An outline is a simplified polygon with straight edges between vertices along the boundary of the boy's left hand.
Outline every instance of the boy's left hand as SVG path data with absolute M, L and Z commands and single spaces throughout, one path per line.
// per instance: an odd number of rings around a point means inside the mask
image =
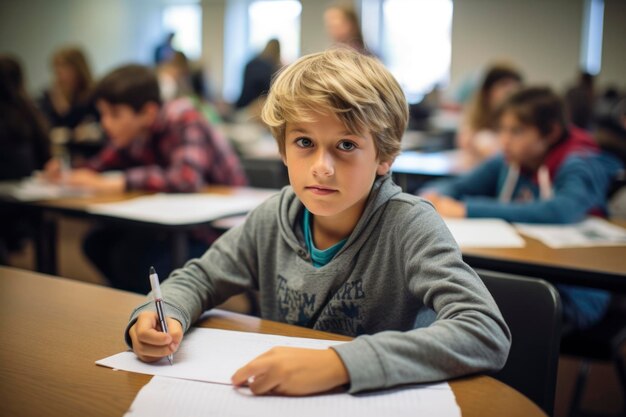
M 298 396 L 324 392 L 349 382 L 349 375 L 343 363 L 336 352 L 331 348 L 323 350 L 285 347 L 275 347 L 254 359 L 236 372 L 232 377 L 232 381 L 235 386 L 248 385 L 252 392 L 257 395 L 268 394 L 277 394 Z
M 68 185 L 92 190 L 99 193 L 120 193 L 124 191 L 125 187 L 125 181 L 124 177 L 108 177 L 88 169 L 75 169 L 68 173 L 63 182 Z

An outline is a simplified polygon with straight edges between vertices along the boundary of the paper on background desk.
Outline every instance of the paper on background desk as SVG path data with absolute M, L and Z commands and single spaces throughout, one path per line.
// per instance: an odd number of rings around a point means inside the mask
M 199 328 L 193 328 L 184 337 L 179 349 L 174 355 L 174 364 L 170 365 L 166 358 L 151 364 L 140 361 L 133 352 L 127 351 L 96 361 L 96 364 L 112 368 L 140 373 L 224 384 L 230 384 L 232 375 L 241 367 L 259 355 L 276 346 L 286 346 L 316 349 L 322 349 L 345 342 L 292 337 L 213 329 Z
M 466 248 L 471 247 L 499 248 L 514 247 L 525 247 L 525 242 L 517 233 L 514 227 L 505 221 L 500 219 L 460 219 L 444 218 L 445 223 L 460 247 Z
M 615 246 L 626 245 L 626 229 L 612 224 L 600 218 L 591 217 L 577 224 L 565 225 L 551 225 L 525 224 L 519 223 L 514 225 L 521 233 L 539 240 L 546 245 L 552 248 L 581 247 L 606 246 Z
M 92 205 L 87 208 L 88 212 L 121 218 L 170 225 L 181 225 L 207 222 L 228 216 L 247 213 L 259 205 L 274 192 L 260 192 L 255 194 L 235 195 L 203 194 L 199 193 L 189 194 L 158 194 L 136 198 L 116 203 L 98 204 Z
M 4 181 L 0 182 L 0 196 L 9 199 L 26 202 L 46 200 L 74 197 L 79 197 L 91 195 L 89 191 L 79 188 L 50 183 L 35 177 L 31 177 L 18 181 Z
M 248 389 L 216 384 L 162 377 L 156 376 L 142 388 L 124 417 L 162 417 L 233 416 L 278 417 L 287 416 L 310 417 L 343 416 L 376 417 L 384 416 L 405 417 L 423 416 L 436 417 L 460 417 L 461 413 L 451 389 L 447 383 L 411 387 L 353 395 L 342 393 L 303 397 L 253 396 Z

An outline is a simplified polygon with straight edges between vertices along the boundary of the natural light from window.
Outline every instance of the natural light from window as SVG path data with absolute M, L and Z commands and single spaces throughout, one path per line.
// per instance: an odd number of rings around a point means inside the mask
M 451 32 L 453 5 L 452 0 L 384 0 L 383 11 L 381 52 L 383 60 L 402 86 L 409 102 L 417 102 L 436 85 L 444 86 L 449 82 L 451 54 Z
M 202 51 L 202 25 L 202 10 L 200 4 L 183 4 L 179 5 L 171 5 L 163 8 L 162 21 L 164 31 L 175 33 L 173 44 L 174 48 L 181 51 L 190 59 L 199 59 Z
M 248 10 L 249 16 L 249 48 L 256 53 L 262 51 L 268 41 L 273 38 L 277 38 L 281 46 L 281 56 L 284 63 L 288 63 L 292 62 L 299 57 L 300 49 L 300 18 L 302 6 L 298 0 L 259 0 L 251 3 Z

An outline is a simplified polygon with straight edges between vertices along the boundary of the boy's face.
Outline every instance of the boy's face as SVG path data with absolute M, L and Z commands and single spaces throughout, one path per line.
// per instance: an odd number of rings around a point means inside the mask
M 287 123 L 285 133 L 285 154 L 282 158 L 288 169 L 290 182 L 296 194 L 311 213 L 328 219 L 356 223 L 361 215 L 367 198 L 377 174 L 382 175 L 389 171 L 390 162 L 378 162 L 374 141 L 370 133 L 350 134 L 342 122 L 333 115 L 325 114 L 315 114 L 311 122 Z
M 516 116 L 512 112 L 508 111 L 501 116 L 498 131 L 499 138 L 502 144 L 504 156 L 509 163 L 515 163 L 525 168 L 533 170 L 538 168 L 541 165 L 550 145 L 550 140 L 542 136 L 540 132 L 536 127 L 522 124 Z
M 151 126 L 155 119 L 156 115 L 151 103 L 146 104 L 139 112 L 135 112 L 131 106 L 124 104 L 112 104 L 104 100 L 97 100 L 97 107 L 101 117 L 101 124 L 107 135 L 116 147 L 121 148 L 128 146 L 134 140 L 138 138 L 145 137 L 148 133 Z

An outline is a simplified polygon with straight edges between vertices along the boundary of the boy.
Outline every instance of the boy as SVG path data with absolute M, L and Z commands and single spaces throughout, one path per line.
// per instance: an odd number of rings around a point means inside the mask
M 104 77 L 95 88 L 94 96 L 109 143 L 99 154 L 86 162 L 85 167 L 72 170 L 61 177 L 59 161 L 53 160 L 46 167 L 47 177 L 102 193 L 114 193 L 126 190 L 143 190 L 159 192 L 194 192 L 209 184 L 237 186 L 246 185 L 246 179 L 237 156 L 224 137 L 217 133 L 187 99 L 180 99 L 162 104 L 156 75 L 149 68 L 138 65 L 129 65 L 118 68 Z M 160 270 L 172 271 L 164 239 L 138 230 L 131 231 L 110 227 L 90 233 L 83 246 L 87 256 L 109 280 L 114 287 L 144 293 L 149 291 L 148 283 L 143 278 L 145 269 L 155 263 Z M 215 237 L 211 230 L 198 230 L 190 244 L 191 252 L 200 255 Z M 122 175 L 113 176 L 100 174 L 110 170 L 122 170 Z
M 434 209 L 421 199 L 403 193 L 391 180 L 389 170 L 407 123 L 408 107 L 399 85 L 378 60 L 351 50 L 332 50 L 303 57 L 284 70 L 273 83 L 261 116 L 270 127 L 288 170 L 291 184 L 251 213 L 244 224 L 225 233 L 200 259 L 192 260 L 162 284 L 170 334 L 160 333 L 150 301 L 134 310 L 125 337 L 140 359 L 153 362 L 177 350 L 183 334 L 202 312 L 245 288 L 259 289 L 261 316 L 269 319 L 357 337 L 354 341 L 325 350 L 276 348 L 246 364 L 231 377 L 234 385 L 248 384 L 254 394 L 304 395 L 328 390 L 348 383 L 350 392 L 414 383 L 444 380 L 469 373 L 500 369 L 506 361 L 511 337 L 494 301 L 478 277 L 462 260 L 458 247 Z M 412 329 L 418 310 L 424 307 L 434 310 L 438 319 L 428 328 Z
M 503 147 L 503 154 L 493 158 L 466 175 L 455 179 L 436 182 L 428 187 L 422 195 L 430 200 L 443 217 L 497 217 L 513 222 L 544 223 L 570 223 L 580 221 L 589 213 L 604 214 L 608 187 L 622 165 L 616 158 L 600 151 L 597 145 L 585 131 L 567 125 L 561 100 L 550 89 L 533 87 L 514 94 L 504 103 L 499 112 L 499 137 Z M 562 301 L 566 329 L 589 327 L 603 316 L 610 298 L 609 292 L 559 285 Z

